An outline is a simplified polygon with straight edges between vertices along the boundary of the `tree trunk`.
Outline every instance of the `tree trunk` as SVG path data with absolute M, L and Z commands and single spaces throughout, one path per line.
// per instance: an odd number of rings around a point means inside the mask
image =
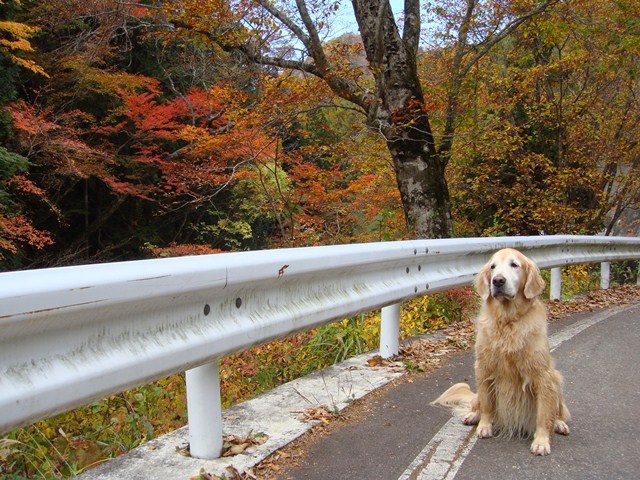
M 419 2 L 405 2 L 405 22 L 402 38 L 397 28 L 388 0 L 353 0 L 354 10 L 369 63 L 375 78 L 376 91 L 373 96 L 376 100 L 366 106 L 369 126 L 384 136 L 393 161 L 398 185 L 408 226 L 414 236 L 420 238 L 447 238 L 453 236 L 449 194 L 445 174 L 446 160 L 437 154 L 430 124 L 424 108 L 424 96 L 418 76 L 416 59 L 420 33 Z
M 401 198 L 408 227 L 412 230 L 412 236 L 419 238 L 448 238 L 453 236 L 453 228 L 448 187 L 444 174 L 444 170 L 436 156 L 417 151 L 415 142 L 404 140 L 397 140 L 387 143 L 393 159 L 397 183 Z

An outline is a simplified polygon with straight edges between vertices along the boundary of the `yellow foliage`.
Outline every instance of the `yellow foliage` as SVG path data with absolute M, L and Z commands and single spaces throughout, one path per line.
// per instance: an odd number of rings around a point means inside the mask
M 14 38 L 13 42 L 22 44 L 25 39 L 30 37 L 39 31 L 39 28 L 16 22 L 8 21 L 0 21 L 0 32 L 4 38 L 8 36 Z M 27 51 L 34 51 L 30 44 L 27 41 L 25 46 L 18 48 Z M 3 39 L 3 40 L 8 42 L 11 40 Z
M 22 23 L 9 21 L 0 21 L 0 54 L 6 56 L 11 62 L 35 73 L 48 77 L 48 76 L 40 66 L 33 61 L 20 56 L 20 52 L 33 52 L 34 50 L 28 39 L 40 30 L 39 29 Z
M 72 71 L 73 75 L 78 83 L 78 87 L 87 91 L 112 96 L 118 96 L 123 92 L 132 93 L 145 90 L 157 94 L 160 90 L 160 82 L 154 78 L 128 73 L 124 71 L 113 71 L 88 65 L 85 60 L 78 56 L 74 57 L 70 56 L 59 62 L 60 69 Z
M 442 327 L 448 324 L 468 319 L 474 311 L 476 304 L 476 297 L 470 287 L 465 287 L 444 292 L 416 298 L 405 304 L 401 312 L 401 339 L 426 333 Z
M 563 296 L 570 297 L 597 287 L 599 280 L 598 272 L 596 271 L 597 267 L 593 265 L 583 264 L 578 265 L 570 265 L 564 268 L 562 274 L 562 286 Z

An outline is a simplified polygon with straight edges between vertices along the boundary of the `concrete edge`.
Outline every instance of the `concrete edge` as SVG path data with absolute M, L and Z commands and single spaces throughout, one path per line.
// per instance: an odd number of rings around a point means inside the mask
M 324 406 L 333 411 L 341 411 L 354 401 L 404 375 L 402 364 L 371 366 L 366 362 L 378 354 L 377 350 L 360 355 L 293 381 L 223 411 L 223 434 L 244 437 L 260 433 L 267 435 L 267 441 L 261 445 L 248 448 L 243 454 L 211 460 L 204 460 L 190 457 L 182 454 L 189 441 L 187 426 L 166 434 L 138 447 L 123 455 L 108 461 L 76 477 L 81 480 L 153 480 L 188 479 L 198 475 L 201 469 L 213 475 L 230 475 L 227 467 L 232 466 L 240 472 L 244 472 L 259 463 L 271 454 L 310 430 L 319 420 L 306 421 L 299 419 L 300 413 L 306 409 Z

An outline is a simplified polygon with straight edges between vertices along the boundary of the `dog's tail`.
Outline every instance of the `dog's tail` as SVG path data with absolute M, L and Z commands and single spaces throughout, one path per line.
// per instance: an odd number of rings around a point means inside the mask
M 451 408 L 456 416 L 463 417 L 471 411 L 473 404 L 477 398 L 477 394 L 471 390 L 468 384 L 464 383 L 457 383 L 452 386 L 431 403 L 431 405 L 439 405 Z

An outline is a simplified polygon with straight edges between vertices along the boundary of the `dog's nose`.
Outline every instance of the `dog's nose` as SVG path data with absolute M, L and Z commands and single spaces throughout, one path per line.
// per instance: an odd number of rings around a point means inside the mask
M 506 281 L 505 277 L 504 277 L 500 275 L 496 275 L 492 280 L 492 284 L 496 287 L 503 287 Z

